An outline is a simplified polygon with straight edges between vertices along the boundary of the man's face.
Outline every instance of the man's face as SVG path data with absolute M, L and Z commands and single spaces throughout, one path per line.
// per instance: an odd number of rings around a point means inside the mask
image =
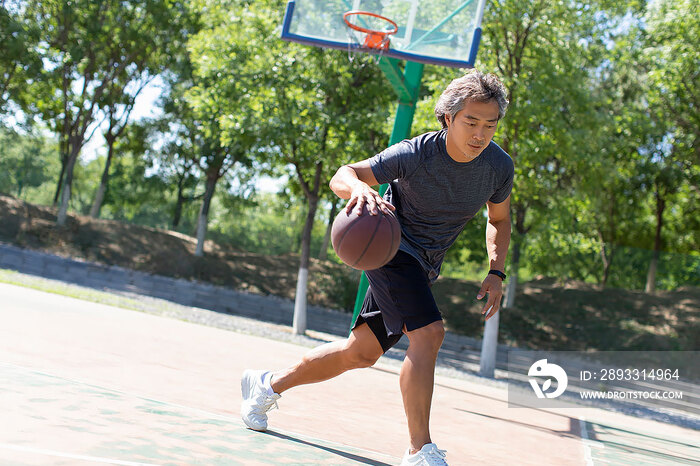
M 467 162 L 473 160 L 486 148 L 493 138 L 497 127 L 499 110 L 496 101 L 486 102 L 466 102 L 463 109 L 458 112 L 452 119 L 449 115 L 445 115 L 447 127 L 446 145 L 448 154 L 455 160 L 459 162 Z

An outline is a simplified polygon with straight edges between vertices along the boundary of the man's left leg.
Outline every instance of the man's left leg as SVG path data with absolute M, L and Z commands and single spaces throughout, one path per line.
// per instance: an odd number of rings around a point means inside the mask
M 434 380 L 434 374 L 437 355 L 444 338 L 445 332 L 442 321 L 436 321 L 426 326 L 412 331 L 405 332 L 409 340 L 409 346 L 400 373 L 400 386 L 409 429 L 410 445 L 410 453 L 413 454 L 420 450 L 425 445 L 432 443 L 429 431 L 429 422 Z

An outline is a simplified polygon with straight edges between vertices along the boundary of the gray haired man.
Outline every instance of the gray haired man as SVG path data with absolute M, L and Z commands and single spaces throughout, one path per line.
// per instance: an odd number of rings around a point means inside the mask
M 370 367 L 406 333 L 410 343 L 400 373 L 400 384 L 409 432 L 409 445 L 401 465 L 446 465 L 445 452 L 437 448 L 430 437 L 429 422 L 436 359 L 445 334 L 442 318 L 432 295 L 431 286 L 438 277 L 445 254 L 469 220 L 487 205 L 486 246 L 489 258 L 489 269 L 477 295 L 478 299 L 489 296 L 482 310 L 487 320 L 498 311 L 502 295 L 502 283 L 511 230 L 509 209 L 514 170 L 512 160 L 492 139 L 508 105 L 506 90 L 496 76 L 473 71 L 451 82 L 442 94 L 435 108 L 435 114 L 443 129 L 405 140 L 368 159 L 340 167 L 330 182 L 331 189 L 342 199 L 348 199 L 347 212 L 356 209 L 359 215 L 366 205 L 371 216 L 389 210 L 395 211 L 401 225 L 402 237 L 399 252 L 385 267 L 365 273 L 370 283 L 360 314 L 348 339 L 323 345 L 311 350 L 294 366 L 278 371 L 245 371 L 242 378 L 242 418 L 249 428 L 262 431 L 267 428 L 267 411 L 276 405 L 281 393 L 299 385 L 324 381 L 351 369 Z M 383 198 L 372 186 L 389 182 L 389 188 Z

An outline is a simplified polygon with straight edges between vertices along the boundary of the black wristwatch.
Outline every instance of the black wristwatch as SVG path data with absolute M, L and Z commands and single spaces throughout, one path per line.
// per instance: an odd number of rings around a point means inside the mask
M 493 269 L 489 271 L 488 274 L 492 274 L 497 276 L 502 279 L 500 280 L 505 280 L 506 278 L 506 274 L 498 270 L 495 270 Z

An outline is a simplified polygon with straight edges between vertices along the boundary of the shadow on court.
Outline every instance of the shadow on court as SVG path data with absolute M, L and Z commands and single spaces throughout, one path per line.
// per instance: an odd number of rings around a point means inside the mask
M 328 452 L 341 457 L 356 461 L 362 464 L 366 464 L 374 466 L 389 466 L 389 463 L 377 461 L 361 456 L 350 453 L 333 448 L 321 445 L 321 444 L 304 440 L 288 435 L 276 432 L 272 430 L 268 430 L 265 434 L 281 439 L 312 447 Z
M 561 437 L 576 439 L 581 439 L 581 432 L 578 419 L 576 419 L 566 416 L 569 426 L 568 430 L 558 430 L 550 429 L 530 423 L 518 421 L 511 419 L 494 416 L 472 411 L 462 410 L 463 412 L 489 419 L 493 421 L 503 422 L 534 430 Z

